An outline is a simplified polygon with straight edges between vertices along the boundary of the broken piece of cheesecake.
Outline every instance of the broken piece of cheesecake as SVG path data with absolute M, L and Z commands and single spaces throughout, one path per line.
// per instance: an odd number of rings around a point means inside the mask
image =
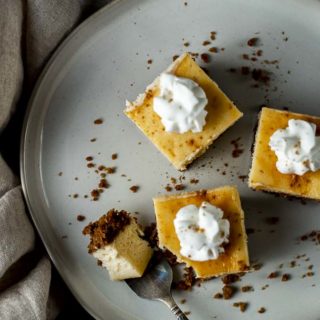
M 131 217 L 129 213 L 123 210 L 119 211 L 113 209 L 101 217 L 97 221 L 92 222 L 83 229 L 83 235 L 90 235 L 90 242 L 88 246 L 88 252 L 98 259 L 98 263 L 107 269 L 111 280 L 121 280 L 140 277 L 142 276 L 152 255 L 153 251 L 146 240 L 142 239 L 143 233 L 135 218 Z

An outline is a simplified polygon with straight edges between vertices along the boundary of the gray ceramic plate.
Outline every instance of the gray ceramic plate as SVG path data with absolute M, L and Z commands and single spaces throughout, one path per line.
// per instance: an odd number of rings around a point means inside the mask
M 256 231 L 248 237 L 251 261 L 263 263 L 262 269 L 243 278 L 240 285 L 253 285 L 254 292 L 238 294 L 228 302 L 212 299 L 213 294 L 221 290 L 221 283 L 219 279 L 206 282 L 189 293 L 174 292 L 176 300 L 187 299 L 182 308 L 191 312 L 190 319 L 319 319 L 319 264 L 320 260 L 319 249 L 312 241 L 299 242 L 297 237 L 320 227 L 319 207 L 317 203 L 302 204 L 298 200 L 290 201 L 250 190 L 239 177 L 248 173 L 250 162 L 250 148 L 259 105 L 266 103 L 279 108 L 285 106 L 297 112 L 319 115 L 320 101 L 319 89 L 320 79 L 320 2 L 315 0 L 298 1 L 228 0 L 169 0 L 155 1 L 133 0 L 129 1 L 119 0 L 99 12 L 80 26 L 60 47 L 46 68 L 32 97 L 25 127 L 21 153 L 24 190 L 33 219 L 53 261 L 64 279 L 77 298 L 94 317 L 101 319 L 173 319 L 168 310 L 160 304 L 139 299 L 127 287 L 125 283 L 109 281 L 107 273 L 96 265 L 96 261 L 86 253 L 87 240 L 81 233 L 84 225 L 114 207 L 138 212 L 142 222 L 147 223 L 154 220 L 152 197 L 166 192 L 164 188 L 172 177 L 181 176 L 122 113 L 126 98 L 133 99 L 171 62 L 174 55 L 187 51 L 203 53 L 210 47 L 218 47 L 220 52 L 213 54 L 209 64 L 203 64 L 221 87 L 246 115 L 223 135 L 205 155 L 195 162 L 183 176 L 188 190 L 233 184 L 238 185 L 246 215 L 246 225 Z M 85 158 L 94 155 L 94 163 L 117 167 L 117 173 L 109 177 L 111 187 L 95 202 L 83 197 L 97 186 L 99 179 L 93 169 L 87 168 Z M 243 66 L 267 69 L 271 74 L 270 87 L 251 88 L 256 83 L 251 78 L 229 72 L 228 69 Z M 242 59 L 240 55 L 257 51 L 247 46 L 247 39 L 259 36 L 263 57 L 251 62 Z M 271 280 L 266 275 L 275 270 L 292 275 L 289 282 L 281 282 L 279 278 Z M 231 140 L 239 138 L 244 151 L 239 158 L 233 158 Z M 245 314 L 231 305 L 238 301 L 250 302 Z M 264 220 L 271 216 L 280 217 L 279 224 L 269 226 Z M 206 47 L 201 43 L 209 39 L 212 31 L 217 31 L 216 40 Z M 296 267 L 290 268 L 290 261 L 302 253 L 307 255 L 297 260 Z M 310 264 L 314 265 L 313 276 L 303 277 Z M 140 191 L 134 194 L 128 189 L 133 185 L 140 185 Z M 86 222 L 77 222 L 78 213 L 87 216 Z M 101 117 L 105 120 L 102 125 L 94 125 L 92 121 Z M 267 310 L 264 315 L 256 312 L 262 305 Z M 192 177 L 200 180 L 197 185 L 188 183 Z M 274 64 L 260 63 L 265 60 L 278 60 Z M 112 153 L 118 153 L 118 160 L 111 160 Z M 261 290 L 267 283 L 269 288 Z M 68 196 L 78 194 L 78 198 Z

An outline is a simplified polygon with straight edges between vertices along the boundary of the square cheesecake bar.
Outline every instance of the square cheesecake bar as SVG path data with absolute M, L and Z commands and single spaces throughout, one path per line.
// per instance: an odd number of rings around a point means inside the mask
M 241 207 L 239 194 L 236 188 L 231 186 L 226 186 L 214 189 L 195 192 L 183 193 L 183 194 L 158 197 L 153 199 L 154 203 L 159 241 L 159 247 L 168 250 L 176 256 L 178 261 L 184 263 L 188 266 L 193 268 L 198 278 L 209 278 L 239 272 L 247 271 L 249 266 L 249 260 L 247 244 L 247 237 L 244 222 L 244 213 Z M 229 241 L 224 250 L 217 259 L 204 261 L 194 261 L 180 254 L 181 245 L 175 229 L 174 222 L 178 211 L 182 208 L 189 205 L 193 205 L 200 207 L 204 201 L 215 206 L 223 211 L 223 218 L 228 220 L 230 226 Z
M 314 172 L 310 171 L 302 175 L 292 174 L 284 174 L 278 171 L 276 165 L 277 157 L 274 151 L 270 148 L 269 144 L 270 138 L 276 130 L 287 128 L 289 119 L 303 120 L 314 124 L 319 127 L 320 125 L 320 118 L 308 115 L 301 114 L 264 107 L 261 111 L 255 139 L 255 144 L 252 159 L 252 166 L 249 175 L 249 185 L 252 189 L 278 193 L 293 196 L 320 200 L 320 170 Z
M 160 117 L 154 110 L 154 98 L 159 96 L 160 92 L 160 82 L 159 77 L 150 85 L 147 88 L 144 94 L 139 95 L 137 99 L 133 102 L 127 102 L 126 106 L 125 113 L 178 170 L 186 170 L 188 164 L 205 152 L 213 141 L 218 138 L 221 134 L 236 122 L 242 115 L 233 103 L 221 90 L 218 86 L 197 64 L 189 54 L 185 53 L 173 62 L 173 64 L 164 72 L 172 74 L 177 77 L 181 77 L 193 80 L 202 88 L 206 95 L 208 101 L 205 109 L 207 113 L 206 118 L 206 124 L 201 132 L 195 132 L 189 131 L 184 133 L 170 132 L 166 132 Z

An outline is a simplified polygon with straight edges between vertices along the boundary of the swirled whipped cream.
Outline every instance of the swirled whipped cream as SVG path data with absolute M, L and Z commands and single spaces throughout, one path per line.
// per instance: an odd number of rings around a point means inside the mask
M 284 129 L 280 129 L 274 132 L 270 138 L 269 145 L 270 147 L 275 153 L 278 158 L 276 164 L 278 171 L 284 174 L 293 174 L 302 175 L 309 171 L 317 171 L 320 167 L 320 137 L 316 137 L 316 125 L 303 120 L 294 120 L 292 119 L 288 121 L 288 127 Z
M 184 133 L 190 130 L 193 132 L 201 132 L 205 124 L 205 120 L 207 113 L 205 107 L 208 102 L 205 92 L 197 83 L 190 79 L 175 76 L 168 73 L 162 73 L 160 76 L 160 95 L 154 98 L 153 107 L 155 112 L 159 115 L 166 132 L 173 132 Z
M 224 252 L 223 244 L 228 242 L 230 227 L 229 221 L 223 218 L 223 211 L 207 202 L 202 202 L 200 209 L 194 205 L 189 205 L 181 208 L 178 212 L 174 221 L 174 225 L 176 233 L 180 242 L 180 251 L 181 255 L 195 261 L 204 261 L 217 259 L 220 253 Z

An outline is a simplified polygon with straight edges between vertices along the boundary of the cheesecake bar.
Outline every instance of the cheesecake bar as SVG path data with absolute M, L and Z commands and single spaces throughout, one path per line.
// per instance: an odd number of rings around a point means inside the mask
M 320 117 L 301 114 L 264 107 L 261 111 L 257 130 L 255 140 L 254 150 L 252 158 L 252 164 L 248 181 L 249 185 L 252 189 L 278 193 L 286 195 L 313 199 L 320 200 L 320 170 L 314 171 L 309 171 L 302 174 L 292 173 L 281 173 L 277 167 L 277 161 L 279 161 L 275 152 L 270 148 L 270 140 L 277 130 L 285 130 L 288 126 L 291 120 L 302 120 L 314 125 L 315 131 L 315 135 L 317 135 L 316 127 L 320 128 Z M 303 141 L 297 141 L 296 145 L 298 148 Z M 295 151 L 299 157 L 299 150 Z
M 143 233 L 136 221 L 130 214 L 123 210 L 119 211 L 113 209 L 101 217 L 96 221 L 91 223 L 83 229 L 83 235 L 90 235 L 90 242 L 88 246 L 88 252 L 98 259 L 98 263 L 107 269 L 111 280 L 120 280 L 141 277 L 145 270 L 152 255 L 153 251 L 147 242 L 141 238 Z
M 185 53 L 173 62 L 164 72 L 167 79 L 162 82 L 175 81 L 179 84 L 185 84 L 184 91 L 178 91 L 181 96 L 177 98 L 183 102 L 189 103 L 188 94 L 185 89 L 190 88 L 199 94 L 199 98 L 200 104 L 204 102 L 204 109 L 202 114 L 198 112 L 198 105 L 194 106 L 191 112 L 192 119 L 196 122 L 190 124 L 191 120 L 182 112 L 181 117 L 185 116 L 185 123 L 180 124 L 183 128 L 179 133 L 175 129 L 179 124 L 172 122 L 172 112 L 175 117 L 181 106 L 174 105 L 170 106 L 170 98 L 167 104 L 160 99 L 161 91 L 162 75 L 156 79 L 152 84 L 148 86 L 144 94 L 139 95 L 137 99 L 133 102 L 127 101 L 126 106 L 125 113 L 136 125 L 167 158 L 177 170 L 186 170 L 188 164 L 204 153 L 212 143 L 216 139 L 242 116 L 242 114 L 233 103 L 222 91 L 218 86 L 197 64 L 189 54 Z M 165 120 L 158 115 L 160 114 L 166 116 Z M 167 125 L 173 131 L 167 131 Z M 168 109 L 164 110 L 165 105 L 169 105 Z M 178 115 L 179 121 L 182 118 Z
M 209 278 L 239 272 L 247 271 L 249 266 L 249 260 L 247 244 L 247 237 L 244 222 L 244 213 L 241 207 L 240 198 L 237 189 L 231 186 L 227 186 L 209 190 L 153 198 L 155 211 L 159 241 L 159 247 L 168 250 L 176 256 L 178 261 L 184 263 L 188 266 L 193 268 L 198 278 Z M 211 205 L 218 209 L 223 215 L 224 224 L 223 229 L 219 231 L 225 233 L 225 227 L 229 225 L 228 240 L 222 246 L 218 257 L 212 255 L 212 250 L 208 250 L 209 257 L 208 261 L 203 259 L 203 255 L 199 255 L 193 260 L 181 250 L 182 247 L 181 240 L 177 233 L 177 217 L 183 208 L 202 208 L 200 207 Z M 186 230 L 191 229 L 204 233 L 203 226 L 195 224 L 193 225 L 188 225 Z M 216 224 L 212 223 L 210 228 L 214 229 Z M 201 248 L 197 251 L 199 252 L 204 248 Z M 191 237 L 189 242 L 193 242 Z M 194 244 L 190 243 L 191 247 Z

